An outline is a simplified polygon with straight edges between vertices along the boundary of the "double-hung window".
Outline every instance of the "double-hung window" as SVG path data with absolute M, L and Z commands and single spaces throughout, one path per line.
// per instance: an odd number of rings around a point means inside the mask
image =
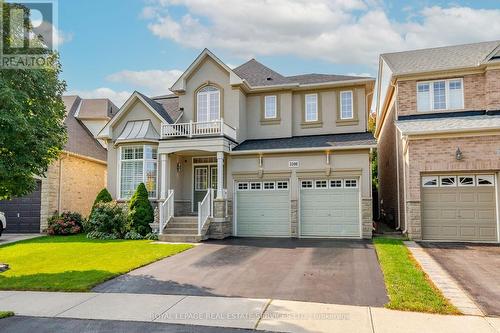
M 311 122 L 318 121 L 318 94 L 306 94 L 305 97 L 305 121 L 307 122 Z
M 147 189 L 150 198 L 157 198 L 157 148 L 147 145 L 142 146 L 137 146 L 121 147 L 120 165 L 120 199 L 129 199 L 133 194 L 140 183 L 144 183 Z
M 264 118 L 267 119 L 273 119 L 277 118 L 277 98 L 276 94 L 271 96 L 265 96 L 264 99 L 264 109 L 265 107 L 264 114 Z
M 429 111 L 462 109 L 464 107 L 463 96 L 463 79 L 451 79 L 449 80 L 440 80 L 424 82 L 419 82 L 417 85 L 417 110 L 422 112 Z
M 341 108 L 340 117 L 342 119 L 353 119 L 353 92 L 351 91 L 341 91 L 340 94 L 340 110 Z

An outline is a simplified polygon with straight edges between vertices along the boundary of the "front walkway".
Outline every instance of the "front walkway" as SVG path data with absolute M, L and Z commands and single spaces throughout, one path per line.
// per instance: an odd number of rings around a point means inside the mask
M 1 291 L 0 296 L 1 309 L 14 311 L 18 315 L 43 317 L 112 320 L 178 324 L 241 328 L 285 332 L 362 332 L 370 333 L 381 332 L 387 333 L 416 332 L 451 332 L 500 333 L 500 318 L 494 318 L 474 316 L 448 316 L 396 311 L 373 307 L 340 305 L 264 299 L 140 294 L 86 293 L 27 292 Z
M 7 233 L 3 233 L 0 237 L 0 246 L 3 245 L 23 240 L 25 240 L 37 237 L 43 236 L 46 234 L 17 234 L 13 233 L 11 234 Z

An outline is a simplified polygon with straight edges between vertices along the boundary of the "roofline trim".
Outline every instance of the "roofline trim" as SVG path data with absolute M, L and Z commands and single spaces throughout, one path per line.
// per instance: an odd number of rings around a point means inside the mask
M 409 136 L 431 135 L 438 134 L 448 134 L 455 133 L 474 132 L 493 131 L 497 130 L 500 131 L 500 126 L 482 127 L 465 128 L 457 129 L 432 130 L 432 131 L 428 130 L 422 131 L 403 131 L 396 125 L 401 133 L 402 135 Z
M 76 153 L 67 150 L 63 150 L 61 151 L 65 154 L 79 158 L 80 158 L 101 164 L 107 165 L 107 161 L 98 159 L 84 155 Z
M 267 149 L 240 150 L 234 150 L 229 153 L 232 155 L 258 154 L 271 153 L 279 153 L 300 152 L 323 151 L 356 150 L 362 150 L 375 148 L 378 146 L 375 144 L 371 145 L 364 145 L 342 146 L 332 146 L 316 147 L 294 148 Z

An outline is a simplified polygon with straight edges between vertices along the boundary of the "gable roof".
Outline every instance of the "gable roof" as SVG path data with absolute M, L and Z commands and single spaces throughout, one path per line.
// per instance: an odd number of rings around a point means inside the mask
M 134 92 L 136 93 L 142 97 L 146 103 L 154 109 L 163 119 L 169 123 L 174 123 L 174 121 L 168 112 L 164 109 L 163 105 L 152 99 L 141 93 L 137 91 Z
M 99 119 L 108 120 L 114 116 L 119 108 L 113 103 L 108 99 L 102 98 L 94 99 L 81 99 L 81 103 L 78 108 L 75 114 L 77 118 L 82 120 L 91 119 Z
M 173 94 L 168 94 L 170 95 L 166 95 L 153 97 L 151 99 L 158 103 L 162 105 L 164 109 L 169 115 L 173 120 L 175 122 L 177 121 L 182 114 L 182 112 L 179 108 L 179 98 L 177 95 Z
M 434 71 L 477 67 L 489 60 L 495 54 L 491 54 L 500 46 L 500 41 L 491 41 L 485 42 L 458 45 L 432 48 L 382 54 L 381 57 L 387 64 L 394 75 L 400 75 L 418 73 L 422 73 Z
M 79 119 L 74 116 L 83 100 L 78 96 L 63 96 L 63 101 L 65 105 L 67 114 L 64 123 L 67 130 L 68 140 L 63 150 L 80 155 L 89 157 L 103 161 L 107 161 L 107 150 L 94 138 L 92 134 Z
M 314 73 L 289 76 L 284 76 L 266 66 L 254 59 L 252 59 L 233 69 L 234 72 L 248 83 L 251 87 L 283 85 L 300 85 L 317 84 L 333 82 L 338 82 L 354 80 L 373 80 L 375 79 L 370 77 L 352 76 L 343 75 L 321 74 Z

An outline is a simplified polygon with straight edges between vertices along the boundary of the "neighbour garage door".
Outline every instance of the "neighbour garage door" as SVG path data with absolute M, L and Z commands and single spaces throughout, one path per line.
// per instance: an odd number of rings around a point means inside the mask
M 237 236 L 269 237 L 290 237 L 290 206 L 289 185 L 289 181 L 264 181 L 262 182 L 241 182 L 237 183 L 236 194 L 237 203 L 236 204 L 237 215 L 236 226 L 236 232 Z
M 496 201 L 495 188 L 495 177 L 491 175 L 464 175 L 456 176 L 428 176 L 422 177 L 422 230 L 424 239 L 429 240 L 474 241 L 497 241 Z
M 359 204 L 359 188 L 358 179 L 331 179 L 329 180 L 302 180 L 300 184 L 301 191 L 300 202 L 300 235 L 304 237 L 338 237 L 359 238 L 361 234 Z
M 41 181 L 37 181 L 36 187 L 35 191 L 24 197 L 13 198 L 12 200 L 0 200 L 0 211 L 5 213 L 7 224 L 6 233 L 39 233 L 40 231 L 41 192 Z

